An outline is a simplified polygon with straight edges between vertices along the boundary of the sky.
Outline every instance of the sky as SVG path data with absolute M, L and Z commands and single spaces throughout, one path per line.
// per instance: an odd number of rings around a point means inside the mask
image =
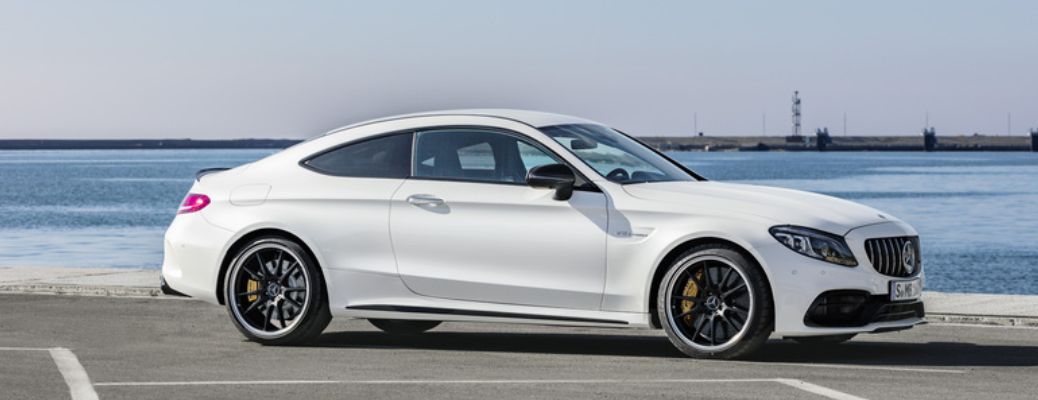
M 845 114 L 848 135 L 918 134 L 928 119 L 940 134 L 1007 134 L 1010 113 L 1012 134 L 1023 135 L 1038 123 L 1038 1 L 628 1 L 254 1 L 0 1 L 0 138 L 305 138 L 357 121 L 401 113 L 441 109 L 503 107 L 559 112 L 596 120 L 636 135 L 689 135 L 697 130 L 709 135 L 786 135 L 791 131 L 790 99 L 795 89 L 801 92 L 805 133 L 826 125 L 834 136 L 842 134 Z

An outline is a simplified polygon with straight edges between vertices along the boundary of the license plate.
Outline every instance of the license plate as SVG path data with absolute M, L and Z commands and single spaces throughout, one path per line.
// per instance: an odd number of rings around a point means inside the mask
M 917 278 L 912 280 L 898 281 L 890 281 L 890 301 L 898 301 L 915 300 L 921 298 L 922 287 L 920 279 Z

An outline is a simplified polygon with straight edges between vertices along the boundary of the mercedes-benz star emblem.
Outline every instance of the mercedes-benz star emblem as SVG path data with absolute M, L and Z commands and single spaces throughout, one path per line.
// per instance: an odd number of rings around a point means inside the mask
M 906 241 L 902 248 L 902 263 L 905 270 L 908 274 L 914 274 L 917 264 L 917 256 L 915 248 L 912 241 Z
M 714 296 L 710 296 L 706 301 L 706 305 L 709 310 L 717 310 L 721 305 L 720 299 L 718 297 Z

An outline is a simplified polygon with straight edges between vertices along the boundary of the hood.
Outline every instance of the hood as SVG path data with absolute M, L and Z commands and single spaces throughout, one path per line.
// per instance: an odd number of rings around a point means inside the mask
M 749 215 L 770 220 L 776 225 L 795 225 L 818 229 L 832 233 L 842 235 L 853 229 L 861 226 L 893 221 L 898 219 L 870 207 L 834 197 L 796 190 L 775 187 L 704 181 L 694 182 L 664 182 L 623 185 L 624 190 L 634 197 L 655 201 L 673 203 L 697 214 L 732 215 Z

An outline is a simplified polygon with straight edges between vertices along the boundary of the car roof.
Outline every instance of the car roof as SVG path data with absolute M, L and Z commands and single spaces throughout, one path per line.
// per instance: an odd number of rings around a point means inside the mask
M 586 123 L 596 123 L 596 122 L 572 116 L 538 111 L 514 109 L 456 109 L 454 110 L 446 110 L 422 112 L 397 115 L 369 120 L 341 127 L 328 132 L 330 134 L 365 125 L 381 122 L 411 118 L 434 116 L 485 116 L 511 120 L 523 123 L 536 128 L 555 125 Z

